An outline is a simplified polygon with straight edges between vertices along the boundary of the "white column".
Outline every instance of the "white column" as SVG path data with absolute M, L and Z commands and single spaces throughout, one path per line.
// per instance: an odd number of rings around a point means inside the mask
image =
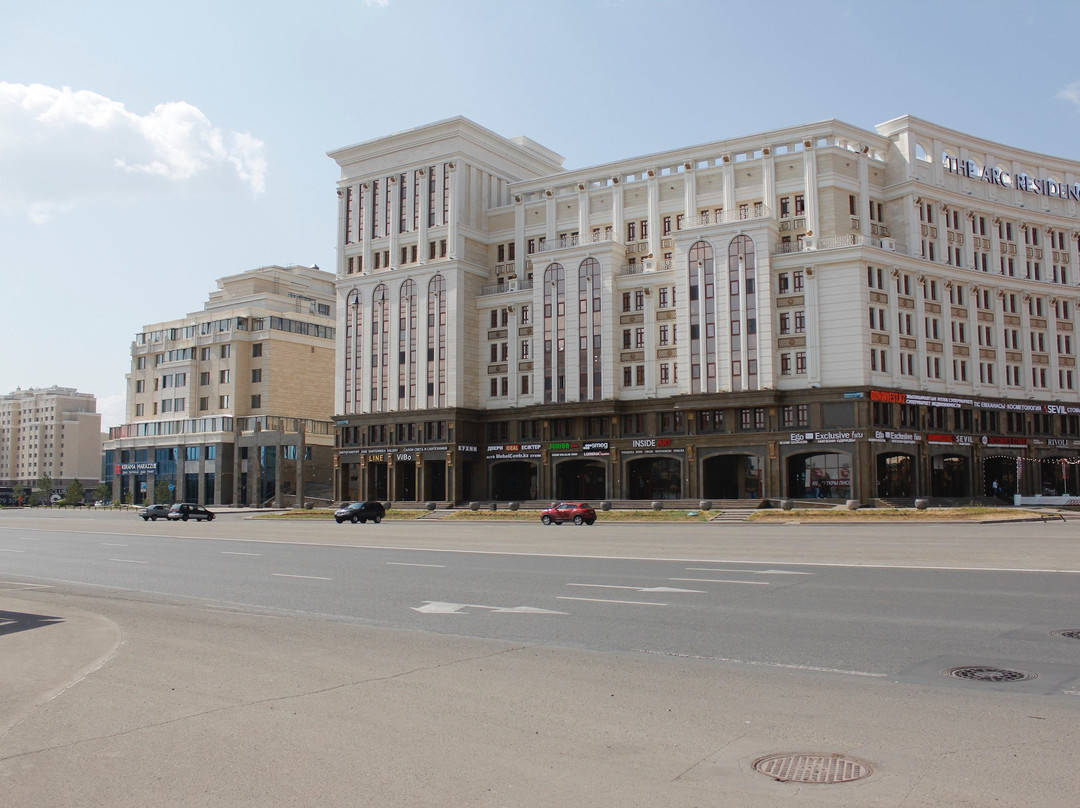
M 655 169 L 648 170 L 647 191 L 648 245 L 649 253 L 652 257 L 654 268 L 657 267 L 661 254 L 660 246 L 661 228 L 659 190 L 659 179 Z
M 804 271 L 804 285 L 803 292 L 804 296 L 806 351 L 807 367 L 806 365 L 807 383 L 812 386 L 820 386 L 822 379 L 821 359 L 820 354 L 821 349 L 818 287 L 815 267 L 807 266 Z
M 390 211 L 388 224 L 390 240 L 389 246 L 390 256 L 389 266 L 400 267 L 399 241 L 400 219 L 400 208 L 402 197 L 405 191 L 401 186 L 400 178 L 397 174 L 388 178 L 390 193 Z
M 451 186 L 449 195 L 447 228 L 448 250 L 448 258 L 455 260 L 458 256 L 458 237 L 459 213 L 461 202 L 461 192 L 460 172 L 456 163 L 449 163 L 449 181 Z
M 362 204 L 364 211 L 363 219 L 368 232 L 363 234 L 362 247 L 362 254 L 363 274 L 370 274 L 372 270 L 372 244 L 373 240 L 370 235 L 374 220 L 374 213 L 373 184 L 369 182 L 360 185 L 359 190 L 361 198 L 357 200 L 357 205 Z
M 816 152 L 812 141 L 808 140 L 804 142 L 803 162 L 804 172 L 804 188 L 808 236 L 820 237 L 817 184 Z M 808 373 L 810 360 L 808 355 Z

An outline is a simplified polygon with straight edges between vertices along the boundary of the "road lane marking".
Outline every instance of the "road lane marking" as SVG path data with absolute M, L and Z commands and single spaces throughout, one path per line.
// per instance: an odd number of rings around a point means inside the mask
M 113 543 L 102 543 L 102 546 L 119 547 L 126 547 L 131 546 L 127 544 Z
M 654 602 L 645 602 L 621 600 L 615 600 L 591 598 L 587 598 L 562 596 L 556 598 L 562 600 L 594 602 L 627 605 L 665 606 L 669 604 Z
M 262 553 L 254 553 L 231 551 L 220 551 L 221 554 L 235 555 L 242 556 L 262 556 Z
M 27 588 L 52 588 L 50 585 L 36 584 L 14 581 L 0 581 L 0 585 L 6 586 L 7 585 L 17 586 Z
M 33 541 L 35 542 L 40 540 L 37 538 L 22 537 L 18 537 L 18 540 L 25 541 Z
M 769 574 L 792 575 L 813 575 L 816 573 L 774 569 L 764 570 L 754 570 L 719 568 L 709 568 L 687 567 L 686 571 L 717 572 L 725 572 L 744 573 L 762 575 Z
M 629 590 L 645 593 L 689 593 L 704 594 L 705 590 L 694 590 L 669 587 L 642 587 L 619 585 L 609 585 L 578 583 L 567 583 L 566 586 L 577 587 L 599 588 Z
M 0 548 L 0 552 L 25 553 L 24 552 L 26 551 L 16 549 L 2 548 Z
M 146 561 L 113 558 L 109 560 L 124 563 L 143 564 L 147 564 L 150 562 Z
M 409 607 L 415 611 L 426 614 L 462 614 L 462 609 L 481 609 L 493 613 L 503 613 L 545 615 L 566 615 L 566 613 L 528 606 L 508 607 L 502 607 L 472 604 L 464 604 L 447 602 L 425 601 L 422 607 Z
M 693 578 L 679 578 L 673 577 L 668 579 L 672 581 L 689 582 L 703 582 L 726 583 L 736 584 L 759 585 L 767 586 L 772 585 L 767 581 L 749 581 L 735 580 L 715 579 Z
M 330 581 L 332 578 L 313 576 L 298 575 L 290 574 L 273 573 L 270 575 L 277 577 L 283 577 L 305 579 Z
M 445 565 L 437 564 L 408 563 L 406 562 L 386 562 L 387 565 L 396 566 L 424 567 L 433 568 L 445 568 Z
M 741 665 L 816 672 L 832 673 L 872 678 L 886 678 L 889 674 L 839 669 L 817 666 L 779 663 L 751 660 L 705 656 L 645 649 L 635 649 L 641 653 L 707 661 L 717 661 Z

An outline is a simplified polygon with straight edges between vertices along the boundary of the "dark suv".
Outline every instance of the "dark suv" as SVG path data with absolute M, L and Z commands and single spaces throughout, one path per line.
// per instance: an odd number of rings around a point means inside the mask
M 335 511 L 335 519 L 338 524 L 348 521 L 355 523 L 364 523 L 369 519 L 377 525 L 385 516 L 385 509 L 382 503 L 378 501 L 364 501 L 351 503 Z
M 169 510 L 167 516 L 169 520 L 180 520 L 187 521 L 190 519 L 212 521 L 214 518 L 214 514 L 201 505 L 189 503 L 174 503 Z
M 551 508 L 546 509 L 542 512 L 541 520 L 544 525 L 556 524 L 560 525 L 565 521 L 571 521 L 576 525 L 592 525 L 596 519 L 596 511 L 586 503 L 580 502 L 563 502 Z

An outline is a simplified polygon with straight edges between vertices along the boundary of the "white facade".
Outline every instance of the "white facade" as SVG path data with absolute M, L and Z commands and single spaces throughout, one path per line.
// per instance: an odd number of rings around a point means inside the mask
M 343 416 L 417 415 L 459 407 L 477 412 L 476 422 L 548 418 L 570 404 L 581 418 L 613 418 L 624 406 L 763 408 L 750 431 L 782 434 L 791 428 L 902 427 L 945 430 L 940 410 L 971 408 L 980 427 L 962 419 L 947 431 L 988 437 L 1037 435 L 1022 445 L 1072 448 L 1080 412 L 1076 333 L 1080 318 L 1080 164 L 1010 147 L 904 116 L 867 131 L 833 119 L 567 171 L 558 157 L 525 139 L 505 140 L 460 117 L 333 152 L 339 165 L 338 358 L 335 406 Z M 900 403 L 898 392 L 928 412 L 856 406 L 835 425 L 835 399 Z M 776 408 L 798 397 L 821 404 L 793 421 Z M 501 443 L 498 428 L 476 440 Z M 589 438 L 581 422 L 568 437 Z M 509 426 L 506 440 L 529 439 Z

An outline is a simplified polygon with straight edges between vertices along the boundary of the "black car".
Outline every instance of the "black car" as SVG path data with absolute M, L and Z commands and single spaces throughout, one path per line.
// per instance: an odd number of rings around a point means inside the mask
M 385 517 L 385 509 L 382 503 L 378 501 L 353 502 L 335 511 L 335 521 L 340 524 L 346 521 L 365 523 L 368 519 L 377 524 Z
M 136 513 L 146 521 L 155 521 L 159 518 L 166 519 L 171 507 L 167 504 L 158 503 L 149 505 L 139 509 Z
M 214 514 L 201 505 L 190 503 L 174 503 L 169 510 L 167 517 L 170 520 L 180 520 L 187 521 L 190 519 L 212 521 L 214 518 Z

